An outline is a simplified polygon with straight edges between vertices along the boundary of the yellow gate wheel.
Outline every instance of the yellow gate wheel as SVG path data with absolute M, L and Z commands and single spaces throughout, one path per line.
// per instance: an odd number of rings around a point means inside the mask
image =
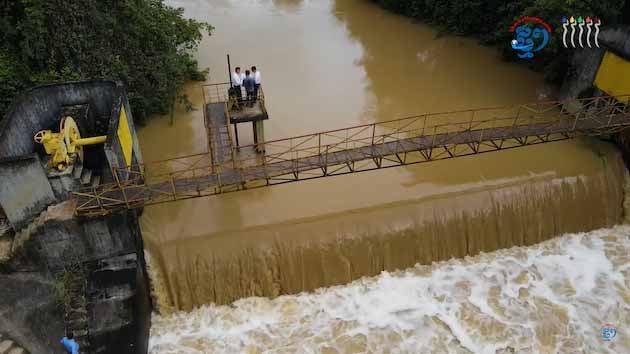
M 82 146 L 77 144 L 81 137 L 78 126 L 73 118 L 68 116 L 63 118 L 60 123 L 60 131 L 63 135 L 64 142 L 67 149 L 68 154 L 76 154 L 78 161 L 83 161 L 83 151 Z

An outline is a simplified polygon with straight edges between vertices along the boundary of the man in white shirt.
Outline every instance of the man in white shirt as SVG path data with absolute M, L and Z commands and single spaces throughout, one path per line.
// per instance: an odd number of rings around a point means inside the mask
M 242 93 L 241 88 L 244 77 L 244 76 L 240 71 L 240 67 L 236 67 L 234 71 L 231 75 L 232 75 L 232 83 L 231 81 L 232 86 L 231 91 L 232 91 L 232 95 L 236 96 L 239 100 L 242 99 Z
M 259 90 L 261 83 L 261 75 L 259 71 L 257 70 L 256 66 L 252 66 L 251 69 L 251 71 L 255 81 L 255 93 L 257 97 Z

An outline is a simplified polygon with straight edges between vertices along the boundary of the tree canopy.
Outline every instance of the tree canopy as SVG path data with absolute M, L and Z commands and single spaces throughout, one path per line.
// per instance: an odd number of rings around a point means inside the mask
M 212 29 L 210 25 L 183 17 L 183 9 L 177 9 L 167 6 L 163 0 L 0 0 L 0 118 L 4 116 L 12 100 L 20 91 L 35 85 L 52 82 L 86 79 L 112 79 L 122 81 L 126 86 L 135 117 L 141 121 L 151 113 L 166 113 L 179 95 L 182 85 L 189 80 L 204 80 L 206 72 L 200 71 L 192 54 L 201 40 L 204 33 L 210 34 Z

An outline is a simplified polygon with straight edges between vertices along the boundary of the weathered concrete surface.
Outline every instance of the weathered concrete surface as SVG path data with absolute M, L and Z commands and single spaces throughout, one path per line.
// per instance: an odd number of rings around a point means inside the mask
M 592 96 L 593 88 L 593 82 L 596 76 L 600 64 L 606 49 L 600 48 L 591 48 L 589 49 L 576 49 L 576 53 L 571 58 L 567 75 L 561 89 L 560 100 L 568 100 L 583 97 Z
M 108 135 L 105 144 L 94 147 L 86 147 L 84 164 L 91 170 L 95 170 L 103 183 L 112 182 L 111 168 L 123 168 L 127 166 L 121 146 L 118 130 L 121 107 L 124 107 L 127 124 L 131 135 L 132 157 L 130 164 L 137 165 L 143 162 L 132 114 L 124 86 L 114 81 L 101 81 L 100 80 L 47 85 L 34 88 L 17 97 L 12 104 L 5 118 L 0 121 L 0 166 L 17 159 L 31 158 L 34 153 L 43 154 L 43 146 L 34 142 L 33 136 L 39 131 L 48 129 L 58 132 L 61 119 L 66 115 L 75 115 L 83 136 Z M 0 205 L 6 204 L 4 209 L 10 211 L 9 219 L 17 230 L 53 202 L 36 194 L 23 193 L 36 186 L 45 186 L 51 184 L 42 182 L 41 173 L 35 174 L 34 169 L 16 171 L 14 166 L 4 166 L 7 171 L 6 175 L 13 178 L 6 181 L 0 181 L 7 191 L 16 190 L 16 193 L 0 193 Z M 66 199 L 68 194 L 76 185 L 61 182 L 50 188 L 59 201 Z M 22 188 L 14 188 L 19 185 L 16 178 L 21 180 Z
M 31 353 L 44 354 L 60 354 L 59 340 L 63 335 L 64 331 L 63 324 L 63 313 L 56 297 L 54 281 L 39 274 L 33 273 L 15 273 L 10 275 L 0 274 L 0 287 L 1 291 L 0 302 L 0 332 L 5 333 L 14 341 Z
M 143 247 L 136 216 L 132 213 L 125 213 L 105 218 L 78 219 L 73 216 L 74 207 L 70 201 L 49 207 L 24 229 L 16 235 L 11 247 L 12 253 L 6 269 L 13 271 L 29 271 L 43 274 L 63 272 L 65 265 L 72 263 L 84 263 L 90 268 L 87 293 L 91 348 L 93 353 L 146 353 L 150 322 L 151 307 L 147 287 L 147 279 L 144 273 Z M 57 320 L 63 321 L 62 307 L 46 316 L 57 316 Z M 9 282 L 6 286 L 12 291 L 17 287 Z M 51 297 L 46 301 L 54 301 L 54 291 L 50 290 Z M 22 296 L 29 298 L 33 296 L 25 291 Z M 11 326 L 13 319 L 7 319 L 7 327 Z
M 89 103 L 93 110 L 94 117 L 109 120 L 113 102 L 119 93 L 119 86 L 113 81 L 89 81 L 82 82 L 50 85 L 33 88 L 16 98 L 5 119 L 0 122 L 0 158 L 21 156 L 33 153 L 37 147 L 33 139 L 34 134 L 39 130 L 46 129 L 58 130 L 60 119 L 60 113 L 63 106 L 84 104 Z
M 0 354 L 29 354 L 29 352 L 18 343 L 10 337 L 4 333 L 0 333 Z
M 135 231 L 135 224 L 134 215 L 130 213 L 123 213 L 106 218 L 78 219 L 74 217 L 74 203 L 68 201 L 50 207 L 33 221 L 29 226 L 16 234 L 12 250 L 11 268 L 15 270 L 39 270 L 43 272 L 62 268 L 66 263 L 89 262 L 136 252 L 139 242 L 139 231 Z
M 30 156 L 0 160 L 0 205 L 5 212 L 8 219 L 11 225 L 15 230 L 19 230 L 28 224 L 30 220 L 39 214 L 49 205 L 57 202 L 45 172 L 37 155 L 32 153 Z
M 131 353 L 146 352 L 150 326 L 149 318 L 151 310 L 144 271 L 139 259 L 133 254 L 108 259 L 99 262 L 91 273 L 89 280 L 90 305 L 88 309 L 90 321 L 90 336 L 93 353 Z M 121 341 L 120 338 L 135 338 L 135 341 Z
M 90 81 L 84 82 L 41 86 L 31 89 L 15 99 L 6 116 L 0 123 L 0 204 L 5 211 L 12 227 L 17 231 L 24 227 L 35 217 L 48 206 L 58 201 L 46 176 L 46 172 L 36 153 L 43 154 L 43 147 L 35 142 L 33 137 L 38 131 L 48 129 L 58 131 L 62 113 L 68 106 L 88 104 L 91 109 L 89 117 L 96 121 L 101 121 L 106 127 L 109 122 L 113 104 L 117 97 L 120 101 L 121 86 L 111 81 Z M 81 133 L 89 136 L 93 135 L 96 122 L 85 122 L 80 119 L 81 126 L 88 130 Z M 65 198 L 67 191 L 58 194 Z
M 616 26 L 618 27 L 607 28 L 603 30 L 600 34 L 599 39 L 600 45 L 602 45 L 606 48 L 614 52 L 618 55 L 625 58 L 626 60 L 630 60 L 630 26 Z
M 612 28 L 602 32 L 600 35 L 600 41 L 607 49 L 624 58 L 630 61 L 630 26 Z M 622 151 L 622 153 L 626 166 L 630 167 L 630 133 L 626 131 L 615 135 L 613 138 Z
M 561 89 L 560 99 L 565 100 L 571 100 L 582 97 L 600 95 L 602 92 L 593 85 L 594 81 L 605 52 L 608 50 L 630 61 L 630 26 L 621 26 L 606 28 L 602 30 L 599 36 L 599 43 L 602 48 L 577 49 L 571 60 L 571 65 Z M 626 166 L 630 167 L 630 133 L 624 132 L 625 133 L 616 134 L 613 138 L 623 152 L 623 156 Z M 572 107 L 570 103 L 566 108 L 580 108 L 578 107 Z
M 567 100 L 588 96 L 593 96 L 596 92 L 593 83 L 606 50 L 609 50 L 620 56 L 630 60 L 630 26 L 616 26 L 618 27 L 605 28 L 600 32 L 599 39 L 600 48 L 592 48 L 576 49 L 570 61 L 570 67 L 561 89 L 561 94 L 560 99 Z
M 32 89 L 16 99 L 4 120 L 0 124 L 0 203 L 5 210 L 14 230 L 0 237 L 0 271 L 14 273 L 3 275 L 4 283 L 0 282 L 0 334 L 8 328 L 16 328 L 16 334 L 8 333 L 20 342 L 41 336 L 45 339 L 26 348 L 33 353 L 59 353 L 58 341 L 64 331 L 64 308 L 55 296 L 55 282 L 44 283 L 50 274 L 62 275 L 69 265 L 81 264 L 89 270 L 86 277 L 88 291 L 83 287 L 68 299 L 82 298 L 81 312 L 89 315 L 88 325 L 76 330 L 89 333 L 91 353 L 147 353 L 151 305 L 148 293 L 142 242 L 136 214 L 131 212 L 103 218 L 80 219 L 74 217 L 74 203 L 66 200 L 67 192 L 76 188 L 77 184 L 60 179 L 53 189 L 35 153 L 42 153 L 42 147 L 34 143 L 33 136 L 37 131 L 45 129 L 57 130 L 62 116 L 72 114 L 77 116 L 82 135 L 89 136 L 107 134 L 107 141 L 88 158 L 86 150 L 85 163 L 100 176 L 103 183 L 111 182 L 111 167 L 123 167 L 124 162 L 117 132 L 120 106 L 124 104 L 133 141 L 133 163 L 143 163 L 129 105 L 123 85 L 108 81 L 92 81 L 45 86 Z M 30 272 L 42 281 L 26 285 L 20 283 L 19 275 Z M 30 322 L 32 309 L 37 309 L 36 304 L 41 304 L 37 319 Z M 1 309 L 12 309 L 12 316 L 5 316 Z M 36 326 L 46 326 L 54 322 L 49 332 Z M 22 307 L 16 301 L 31 305 Z M 75 323 L 70 319 L 68 324 L 72 327 Z M 89 299 L 87 309 L 85 299 Z

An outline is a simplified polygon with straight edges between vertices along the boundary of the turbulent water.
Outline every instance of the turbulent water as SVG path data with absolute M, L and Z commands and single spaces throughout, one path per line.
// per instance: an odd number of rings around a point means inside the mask
M 467 258 L 436 263 L 430 266 L 416 266 L 400 272 L 383 272 L 378 277 L 361 279 L 347 285 L 320 289 L 313 293 L 277 297 L 273 300 L 255 297 L 240 300 L 229 306 L 203 306 L 189 313 L 178 313 L 168 316 L 154 316 L 150 345 L 150 353 L 448 353 L 630 353 L 630 226 L 620 227 L 564 236 L 531 247 L 517 247 Z M 610 341 L 602 340 L 601 329 L 604 324 L 610 324 L 617 328 L 617 335 Z

